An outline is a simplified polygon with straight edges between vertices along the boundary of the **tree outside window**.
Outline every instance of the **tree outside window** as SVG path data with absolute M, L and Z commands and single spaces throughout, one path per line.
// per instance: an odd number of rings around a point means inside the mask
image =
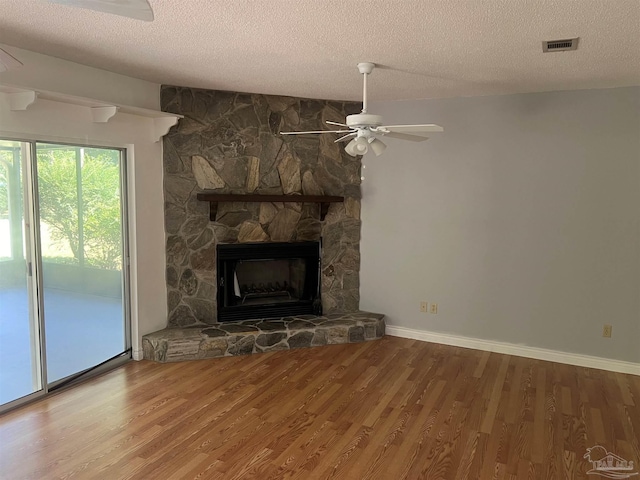
M 74 147 L 65 147 L 57 145 L 43 145 L 38 147 L 37 155 L 38 183 L 41 221 L 47 225 L 51 239 L 64 250 L 70 251 L 70 256 L 43 257 L 43 260 L 113 270 L 121 270 L 122 258 L 121 246 L 120 177 L 120 152 L 115 150 Z

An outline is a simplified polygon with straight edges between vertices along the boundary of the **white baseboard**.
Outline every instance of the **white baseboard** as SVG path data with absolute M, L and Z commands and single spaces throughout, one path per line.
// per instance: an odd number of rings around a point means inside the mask
M 143 351 L 142 349 L 134 348 L 132 350 L 132 359 L 138 361 L 143 359 Z
M 419 330 L 398 326 L 386 325 L 385 331 L 387 335 L 467 348 L 542 360 L 578 366 L 636 375 L 640 376 L 640 364 L 629 362 L 558 351 L 494 341 L 485 340 L 448 334 Z

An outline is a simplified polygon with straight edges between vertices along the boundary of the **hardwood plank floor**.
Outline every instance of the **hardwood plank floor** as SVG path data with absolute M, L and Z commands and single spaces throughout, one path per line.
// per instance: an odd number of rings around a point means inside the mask
M 586 473 L 592 466 L 583 457 L 589 447 L 599 445 L 638 466 L 640 462 L 640 377 L 386 336 L 379 341 L 171 364 L 133 362 L 102 376 L 0 417 L 0 478 L 5 479 L 331 479 L 578 479 L 591 477 Z

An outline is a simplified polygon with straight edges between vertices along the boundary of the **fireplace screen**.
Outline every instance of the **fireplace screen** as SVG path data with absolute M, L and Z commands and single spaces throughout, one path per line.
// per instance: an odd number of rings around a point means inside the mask
M 320 307 L 318 285 L 320 250 L 318 242 L 300 242 L 296 243 L 218 244 L 217 249 L 218 283 L 218 321 L 226 321 L 318 313 Z

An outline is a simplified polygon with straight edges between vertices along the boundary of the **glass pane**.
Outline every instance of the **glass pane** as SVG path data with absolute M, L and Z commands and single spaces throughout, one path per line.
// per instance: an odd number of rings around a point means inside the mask
M 119 150 L 103 149 L 39 143 L 37 147 L 37 168 L 44 293 L 44 317 L 46 338 L 48 382 L 53 382 L 96 365 L 123 352 L 125 348 L 122 260 L 122 199 L 120 190 L 121 154 Z
M 0 140 L 0 404 L 4 404 L 37 391 L 41 389 L 39 334 L 37 320 L 34 315 L 34 303 L 31 293 L 31 283 L 27 267 L 30 257 L 28 237 L 24 235 L 25 216 L 24 185 L 29 183 L 24 180 L 23 158 L 28 151 L 25 145 L 18 142 Z

